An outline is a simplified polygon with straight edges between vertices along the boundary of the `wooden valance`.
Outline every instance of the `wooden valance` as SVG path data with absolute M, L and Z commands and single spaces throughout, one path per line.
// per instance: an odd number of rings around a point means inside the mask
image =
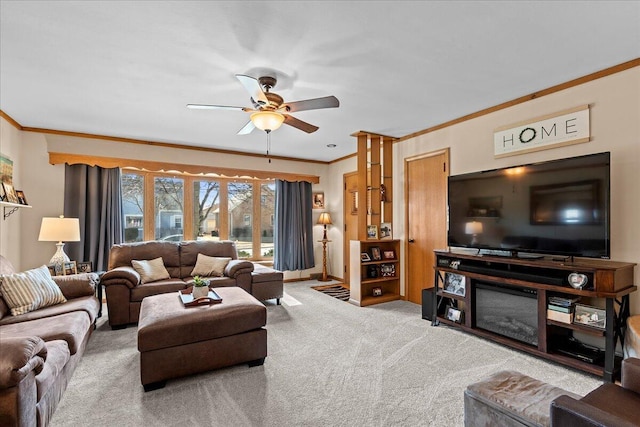
M 319 176 L 271 171 L 246 170 L 240 169 L 187 164 L 158 162 L 152 161 L 83 155 L 66 153 L 49 152 L 49 163 L 54 165 L 57 164 L 85 164 L 91 166 L 98 166 L 106 168 L 135 168 L 143 171 L 173 173 L 207 176 L 214 176 L 228 178 L 235 178 L 269 180 L 279 179 L 292 182 L 299 181 L 309 182 L 313 184 L 319 183 Z

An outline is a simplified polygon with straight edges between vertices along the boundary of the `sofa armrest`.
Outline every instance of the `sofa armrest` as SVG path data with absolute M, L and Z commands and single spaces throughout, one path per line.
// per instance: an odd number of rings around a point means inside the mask
M 94 295 L 97 286 L 99 282 L 99 276 L 95 273 L 82 273 L 65 276 L 53 276 L 52 279 L 58 285 L 66 299 L 71 299 L 86 296 Z
M 41 338 L 34 336 L 21 336 L 19 337 L 1 337 L 2 345 L 2 353 L 0 357 L 0 389 L 12 387 L 19 383 L 32 371 L 36 371 L 36 375 L 42 371 L 46 357 L 47 351 L 45 343 Z
M 134 288 L 140 284 L 140 276 L 132 267 L 126 266 L 121 266 L 108 271 L 101 277 L 101 283 L 106 287 L 113 285 L 125 285 L 130 288 Z
M 636 358 L 628 358 L 622 361 L 622 381 L 621 383 L 623 388 L 627 389 L 636 393 L 640 394 L 640 359 Z
M 254 270 L 254 266 L 251 262 L 243 260 L 231 260 L 227 265 L 224 272 L 225 276 L 231 277 L 232 278 L 236 278 L 240 274 L 246 273 L 250 273 Z
M 592 427 L 598 426 L 623 427 L 631 427 L 635 425 L 614 415 L 576 399 L 563 395 L 552 401 L 550 411 L 551 426 Z

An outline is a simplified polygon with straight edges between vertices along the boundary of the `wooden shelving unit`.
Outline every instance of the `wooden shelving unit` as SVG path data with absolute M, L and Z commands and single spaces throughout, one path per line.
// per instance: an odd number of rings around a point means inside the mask
M 364 240 L 364 241 L 350 241 L 350 258 L 351 262 L 350 271 L 350 303 L 360 306 L 366 306 L 400 299 L 400 283 L 399 240 Z M 381 270 L 385 267 L 393 266 L 394 271 L 393 276 L 382 276 Z M 372 248 L 378 248 L 383 258 L 379 260 L 374 260 L 372 254 Z M 384 259 L 384 251 L 392 251 L 395 255 L 393 259 Z M 371 258 L 370 262 L 361 260 L 361 253 L 367 253 Z M 374 288 L 380 288 L 382 294 L 374 297 Z M 376 270 L 376 277 L 370 277 L 369 270 Z
M 629 313 L 629 295 L 638 288 L 633 284 L 635 264 L 603 260 L 585 259 L 561 261 L 545 260 L 530 260 L 506 257 L 480 256 L 443 251 L 436 251 L 434 313 L 433 326 L 442 323 L 520 350 L 587 372 L 603 377 L 606 381 L 614 381 L 619 371 L 619 358 L 615 354 L 616 347 L 623 338 Z M 479 327 L 476 301 L 478 289 L 486 284 L 502 286 L 511 289 L 519 289 L 531 294 L 537 308 L 537 344 L 531 344 Z M 572 297 L 578 296 L 593 302 L 601 301 L 605 307 L 606 327 L 602 329 L 575 323 L 565 323 L 547 318 L 547 305 L 551 296 Z M 586 334 L 601 340 L 604 348 L 603 360 L 598 363 L 592 363 L 560 352 L 576 332 Z M 447 273 L 465 277 L 465 296 L 443 291 Z M 584 274 L 589 278 L 588 285 L 583 289 L 575 289 L 569 285 L 567 277 L 572 271 Z M 444 305 L 449 305 L 464 313 L 464 320 L 459 323 L 447 319 Z

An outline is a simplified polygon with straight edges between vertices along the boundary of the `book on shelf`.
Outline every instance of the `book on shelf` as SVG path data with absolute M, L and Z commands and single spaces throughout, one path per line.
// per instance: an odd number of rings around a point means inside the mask
M 558 322 L 571 324 L 573 322 L 574 314 L 575 313 L 565 313 L 549 309 L 548 308 L 547 313 L 547 318 Z
M 566 307 L 564 306 L 560 306 L 553 304 L 549 303 L 548 305 L 548 309 L 551 310 L 564 313 L 573 313 L 575 310 L 575 305 L 570 306 Z
M 548 298 L 548 303 L 557 306 L 565 307 L 569 307 L 573 305 L 580 300 L 580 297 L 568 298 L 566 297 L 552 296 Z

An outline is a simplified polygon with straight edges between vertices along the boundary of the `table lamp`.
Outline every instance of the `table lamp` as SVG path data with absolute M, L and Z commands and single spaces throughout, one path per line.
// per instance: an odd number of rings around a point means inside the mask
M 51 259 L 49 264 L 59 265 L 71 261 L 64 251 L 64 242 L 71 242 L 80 241 L 80 230 L 78 218 L 65 218 L 61 215 L 59 218 L 51 217 L 43 217 L 38 241 L 56 241 L 57 250 Z

